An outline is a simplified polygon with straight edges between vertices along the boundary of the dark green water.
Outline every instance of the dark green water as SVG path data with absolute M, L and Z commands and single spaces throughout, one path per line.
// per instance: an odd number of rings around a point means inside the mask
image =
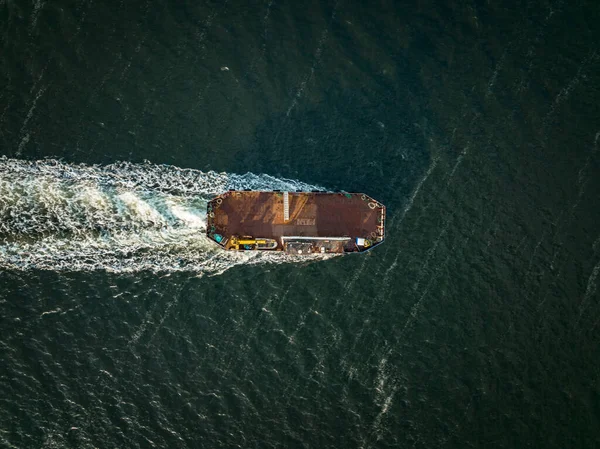
M 61 158 L 66 163 L 106 164 L 141 161 L 229 173 L 265 173 L 334 189 L 367 192 L 388 206 L 387 243 L 367 255 L 309 263 L 240 264 L 213 277 L 192 272 L 128 272 L 2 269 L 0 277 L 0 448 L 225 447 L 600 448 L 600 6 L 594 0 L 496 3 L 368 2 L 126 2 L 110 7 L 102 3 L 0 0 L 0 153 L 15 159 Z

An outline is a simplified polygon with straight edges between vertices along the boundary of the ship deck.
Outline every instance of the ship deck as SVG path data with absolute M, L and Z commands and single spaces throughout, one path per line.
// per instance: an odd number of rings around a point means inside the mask
M 360 238 L 368 239 L 375 244 L 380 242 L 384 239 L 383 223 L 385 215 L 385 207 L 366 195 L 357 193 L 285 192 L 231 191 L 217 197 L 210 202 L 208 207 L 209 213 L 207 233 L 215 241 L 214 234 L 222 236 L 224 240 L 232 236 L 274 239 L 278 242 L 278 249 L 284 249 L 282 237 L 297 237 L 322 239 L 347 237 L 351 239 Z M 286 214 L 284 197 L 288 197 Z

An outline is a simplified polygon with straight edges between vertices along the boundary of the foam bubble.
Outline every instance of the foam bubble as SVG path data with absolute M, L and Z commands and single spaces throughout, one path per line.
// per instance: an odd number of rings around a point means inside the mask
M 223 251 L 206 237 L 206 206 L 209 199 L 230 189 L 275 190 L 325 190 L 319 187 L 292 180 L 248 173 L 243 175 L 209 172 L 148 163 L 138 164 L 123 162 L 104 166 L 96 165 L 69 164 L 54 160 L 28 161 L 0 157 L 0 267 L 7 269 L 83 270 L 104 270 L 116 272 L 130 272 L 149 270 L 157 272 L 190 271 L 206 274 L 220 273 L 234 265 L 308 260 L 279 253 L 236 253 Z

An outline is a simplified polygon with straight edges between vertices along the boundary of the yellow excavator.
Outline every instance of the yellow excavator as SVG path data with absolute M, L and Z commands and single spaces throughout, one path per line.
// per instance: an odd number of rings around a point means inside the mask
M 262 250 L 277 249 L 277 241 L 273 239 L 261 238 L 255 238 L 247 236 L 241 237 L 233 236 L 228 243 L 227 249 L 244 250 Z

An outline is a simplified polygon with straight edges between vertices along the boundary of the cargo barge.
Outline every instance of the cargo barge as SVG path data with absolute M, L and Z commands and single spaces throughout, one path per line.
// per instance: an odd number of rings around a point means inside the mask
M 283 251 L 290 254 L 301 255 L 336 253 L 357 253 L 369 250 L 382 243 L 385 237 L 385 206 L 367 195 L 362 193 L 295 192 L 275 191 L 239 191 L 231 190 L 214 198 L 207 204 L 207 236 L 226 250 L 241 251 Z

